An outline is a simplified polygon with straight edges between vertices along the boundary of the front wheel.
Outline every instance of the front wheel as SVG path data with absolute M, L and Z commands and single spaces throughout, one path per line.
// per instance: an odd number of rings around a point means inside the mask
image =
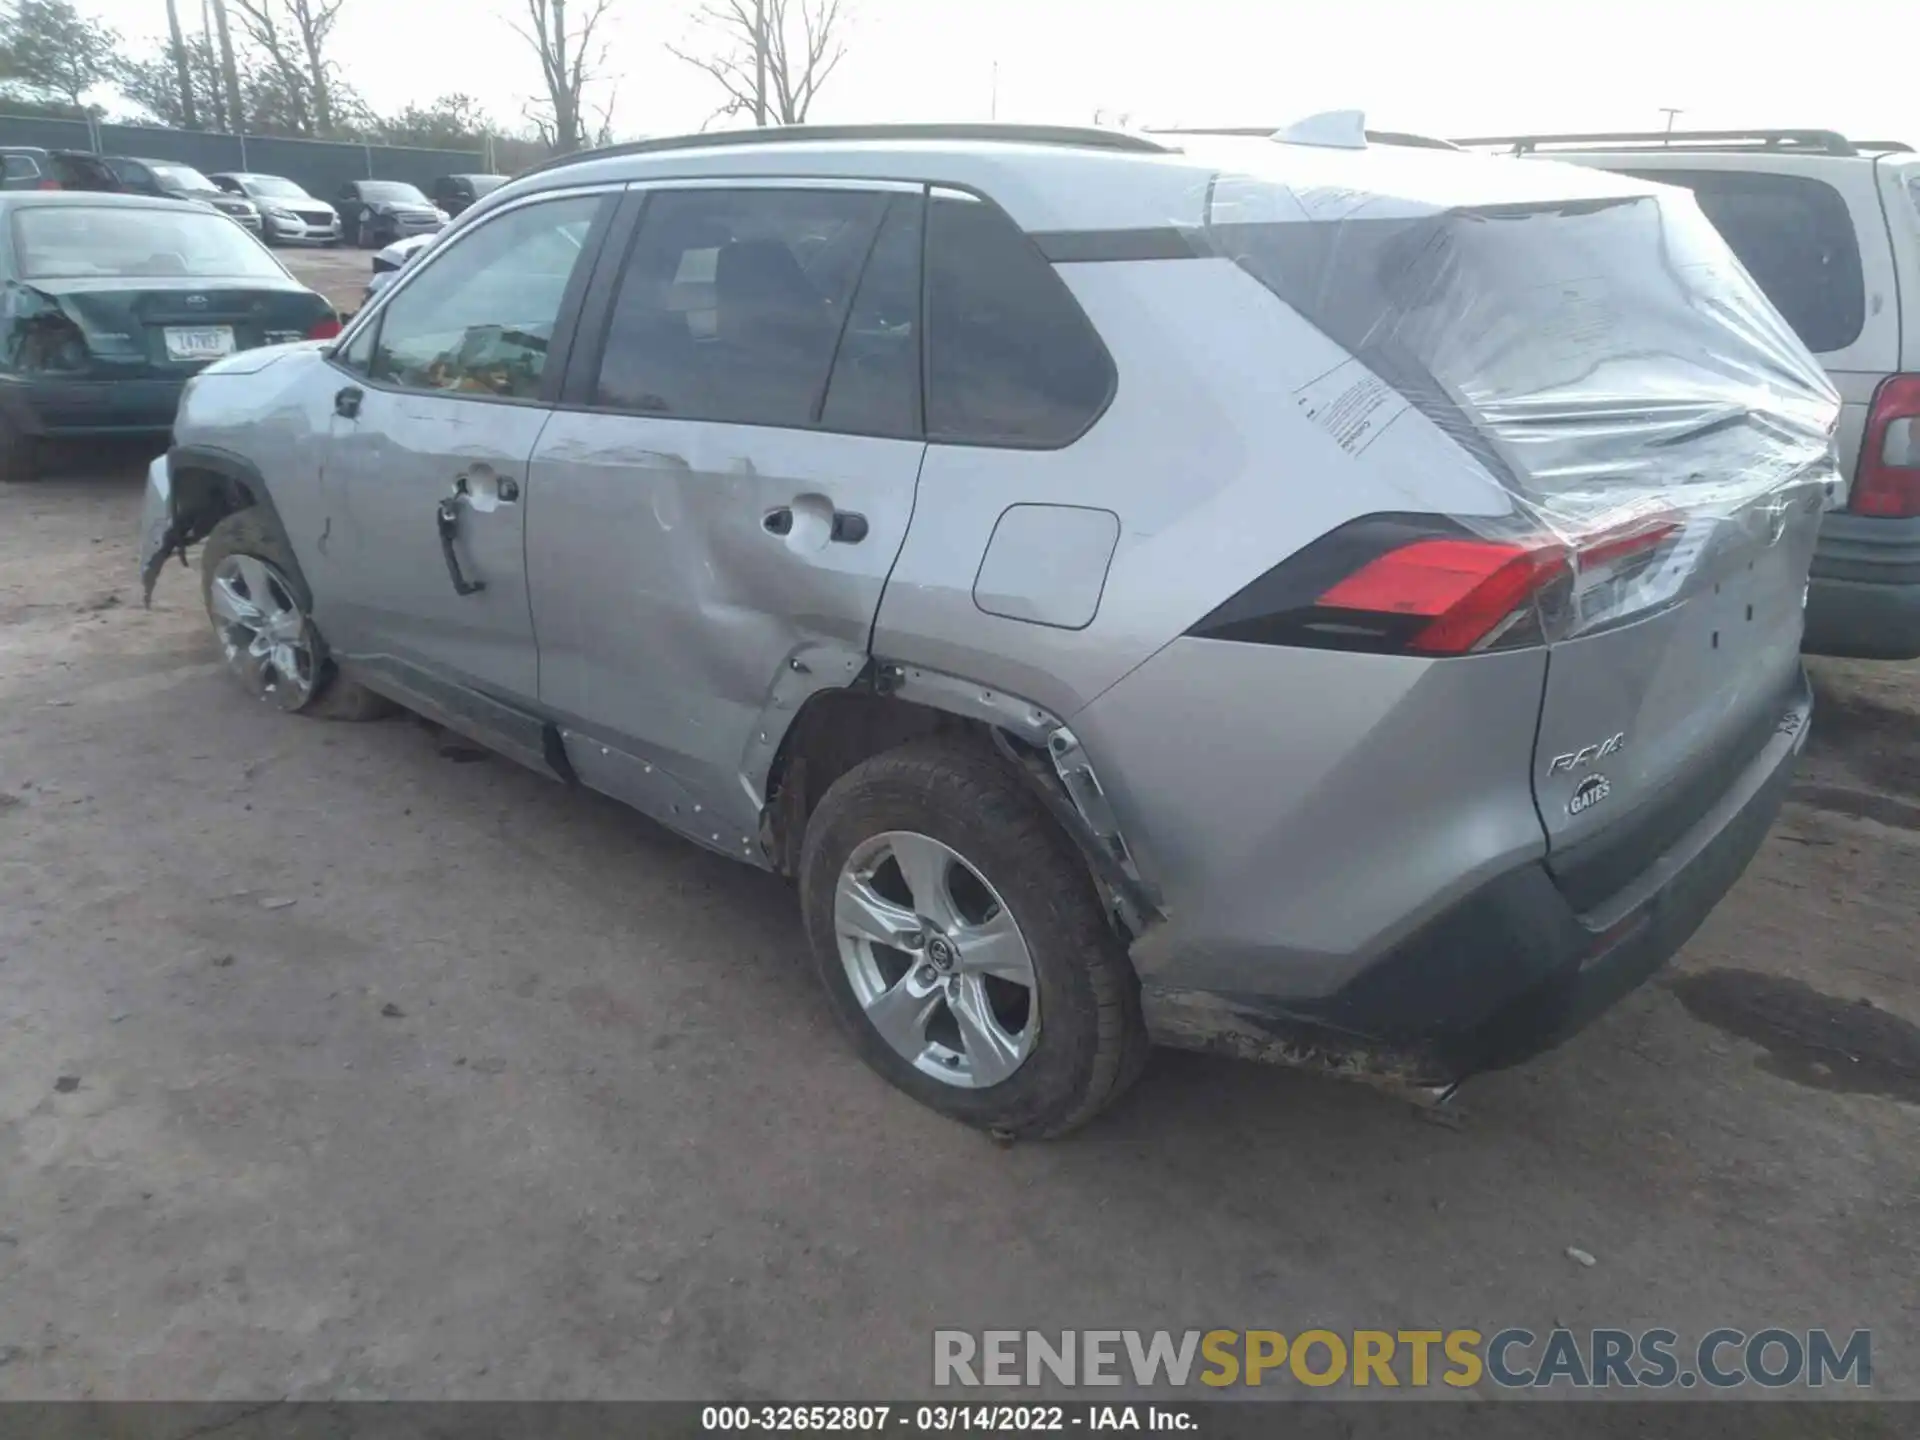
M 291 554 L 258 509 L 248 508 L 225 517 L 208 536 L 200 556 L 204 602 L 230 673 L 254 698 L 281 710 L 349 720 L 374 719 L 393 710 L 387 701 L 337 673 L 309 616 L 310 599 Z
M 833 1007 L 866 1062 L 895 1085 L 936 1110 L 996 1133 L 1037 1139 L 1060 1135 L 1086 1122 L 1114 1101 L 1138 1075 L 1148 1050 L 1135 975 L 1104 913 L 1085 862 L 1023 782 L 985 747 L 944 739 L 913 743 L 860 764 L 828 789 L 808 823 L 801 869 L 802 900 L 810 947 Z

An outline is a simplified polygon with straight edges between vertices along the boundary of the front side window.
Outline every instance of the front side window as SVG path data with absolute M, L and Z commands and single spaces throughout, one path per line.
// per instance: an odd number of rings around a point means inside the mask
M 48 205 L 16 207 L 13 218 L 16 251 L 22 279 L 149 277 L 266 279 L 284 283 L 288 276 L 273 256 L 231 221 L 209 210 Z
M 651 196 L 621 276 L 594 396 L 596 406 L 648 415 L 785 426 L 808 426 L 818 421 L 834 356 L 861 272 L 887 206 L 887 195 L 851 190 L 664 190 Z
M 583 256 L 588 235 L 604 201 L 599 197 L 572 197 L 529 205 L 498 215 L 451 247 L 390 302 L 382 315 L 369 377 L 376 382 L 417 390 L 452 391 L 520 399 L 537 398 L 567 287 Z
M 927 243 L 927 427 L 929 439 L 1030 447 L 1061 447 L 1078 437 L 1104 409 L 1114 382 L 1112 363 L 1096 333 L 1058 274 L 1009 218 L 985 202 L 941 196 L 931 202 Z

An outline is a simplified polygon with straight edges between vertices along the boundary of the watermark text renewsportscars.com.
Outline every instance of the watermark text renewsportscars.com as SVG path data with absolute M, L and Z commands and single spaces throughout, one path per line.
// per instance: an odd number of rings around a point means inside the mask
M 1671 1329 L 1555 1329 L 1540 1333 L 1516 1326 L 1491 1332 L 1470 1329 L 1138 1331 L 938 1330 L 933 1335 L 933 1381 L 936 1387 L 1095 1386 L 1251 1388 L 1291 1386 L 1369 1390 L 1492 1385 L 1504 1389 L 1694 1389 L 1871 1387 L 1871 1331 L 1716 1328 L 1687 1343 Z

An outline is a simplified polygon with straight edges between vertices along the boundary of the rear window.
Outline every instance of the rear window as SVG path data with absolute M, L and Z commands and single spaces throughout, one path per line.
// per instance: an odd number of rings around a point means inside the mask
M 377 202 L 427 204 L 426 196 L 413 185 L 402 182 L 364 182 L 359 182 L 359 194 L 362 199 Z
M 287 275 L 275 259 L 233 222 L 213 212 L 101 206 L 22 206 L 15 208 L 13 219 L 15 248 L 22 279 L 126 277 L 285 279 Z
M 51 158 L 55 174 L 70 187 L 109 190 L 119 190 L 121 185 L 115 173 L 102 161 L 92 156 L 72 155 L 56 155 Z
M 1810 350 L 1820 354 L 1844 349 L 1857 341 L 1866 320 L 1862 263 L 1851 215 L 1841 194 L 1827 183 L 1798 176 L 1745 172 L 1662 171 L 1637 173 L 1644 179 L 1686 186 L 1753 278 Z
M 30 179 L 38 177 L 41 173 L 38 165 L 33 157 L 19 154 L 9 154 L 0 158 L 0 165 L 4 165 L 4 178 L 9 179 Z
M 160 164 L 150 167 L 162 184 L 190 190 L 207 191 L 217 188 L 204 174 L 189 166 L 174 164 Z
M 1214 224 L 1214 242 L 1355 358 L 1377 382 L 1343 365 L 1295 394 L 1302 412 L 1355 455 L 1369 447 L 1412 403 L 1509 486 L 1560 514 L 1601 513 L 1631 496 L 1681 487 L 1748 487 L 1824 455 L 1830 398 L 1824 378 L 1750 282 L 1727 262 L 1728 247 L 1691 200 L 1647 196 L 1463 208 L 1415 217 Z M 1771 380 L 1766 405 L 1756 405 L 1750 378 L 1758 369 Z

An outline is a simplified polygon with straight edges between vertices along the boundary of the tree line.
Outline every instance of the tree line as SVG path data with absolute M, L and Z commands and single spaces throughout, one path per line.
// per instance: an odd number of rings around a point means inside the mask
M 381 115 L 355 89 L 333 43 L 338 20 L 352 0 L 200 0 L 200 14 L 182 22 L 183 0 L 164 0 L 168 34 L 150 53 L 129 53 L 121 35 L 66 0 L 7 0 L 0 4 L 0 103 L 13 110 L 78 118 L 108 118 L 88 97 L 100 90 L 117 91 L 137 112 L 125 117 L 182 129 L 460 149 L 480 148 L 491 136 L 497 152 L 523 161 L 611 142 L 619 78 L 610 61 L 606 22 L 624 0 L 516 0 L 511 24 L 536 62 L 538 79 L 520 116 L 503 124 L 467 92 L 451 92 Z M 715 82 L 717 104 L 709 120 L 743 116 L 758 124 L 805 122 L 814 100 L 845 54 L 843 0 L 700 0 L 693 11 L 689 43 L 666 48 Z

